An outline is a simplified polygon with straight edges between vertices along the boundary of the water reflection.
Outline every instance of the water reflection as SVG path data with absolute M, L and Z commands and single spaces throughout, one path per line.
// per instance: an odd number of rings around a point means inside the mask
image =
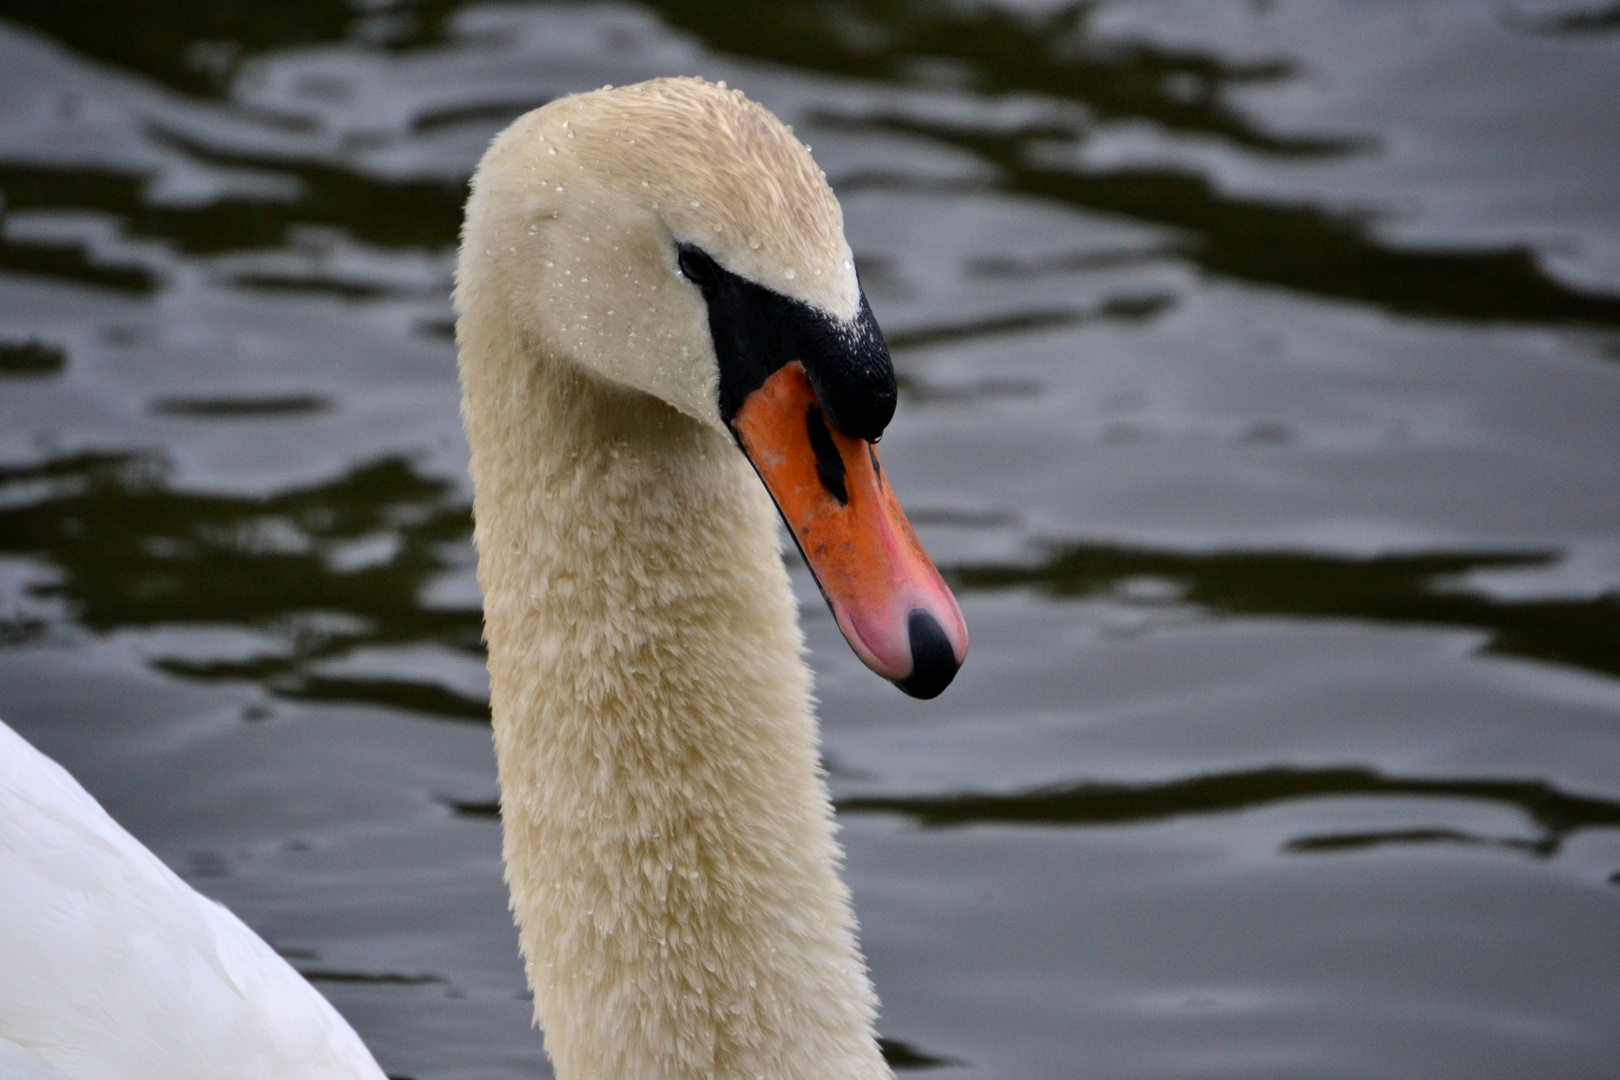
M 1103 5 L 1092 0 L 1066 4 L 1042 15 L 987 5 L 963 5 L 936 0 L 844 0 L 830 4 L 800 0 L 736 10 L 722 3 L 669 0 L 653 5 L 671 24 L 698 34 L 714 49 L 826 72 L 899 82 L 926 82 L 950 71 L 954 85 L 991 95 L 1031 94 L 1082 104 L 1097 119 L 1140 118 L 1177 131 L 1216 135 L 1245 147 L 1292 155 L 1325 155 L 1345 152 L 1357 144 L 1345 139 L 1285 136 L 1264 130 L 1229 103 L 1230 90 L 1293 77 L 1295 67 L 1284 58 L 1235 64 L 1210 54 L 1147 42 L 1098 41 L 1091 22 Z
M 1280 59 L 1238 65 L 1195 50 L 1105 39 L 1091 28 L 1099 4 L 1076 2 L 1044 15 L 923 0 L 854 0 L 746 5 L 672 1 L 652 5 L 672 26 L 692 32 L 719 51 L 814 71 L 924 86 L 941 63 L 960 73 L 959 86 L 986 95 L 1034 95 L 1051 105 L 1081 106 L 1080 111 L 1008 126 L 1003 119 L 941 121 L 893 112 L 821 112 L 821 125 L 919 136 L 969 152 L 994 168 L 997 189 L 1173 227 L 1181 233 L 1177 253 L 1212 274 L 1418 315 L 1468 319 L 1620 325 L 1620 297 L 1572 288 L 1549 275 L 1529 246 L 1511 245 L 1469 251 L 1400 247 L 1378 237 L 1379 215 L 1227 194 L 1202 172 L 1176 167 L 1088 167 L 1081 153 L 1098 123 L 1126 119 L 1150 122 L 1169 131 L 1214 137 L 1250 153 L 1274 156 L 1354 155 L 1374 148 L 1363 140 L 1281 135 L 1266 131 L 1229 102 L 1235 89 L 1294 78 L 1293 64 Z M 266 172 L 293 185 L 295 196 L 256 199 L 235 195 L 190 208 L 147 205 L 142 176 L 8 165 L 0 169 L 7 209 L 93 210 L 115 214 L 129 236 L 162 238 L 186 252 L 282 247 L 298 224 L 335 227 L 359 241 L 384 247 L 445 248 L 453 244 L 465 191 L 459 183 L 376 177 L 338 163 L 225 146 L 152 122 L 153 139 L 201 163 Z M 404 51 L 441 42 L 462 2 L 407 3 L 369 13 L 335 1 L 291 4 L 284 16 L 222 15 L 218 5 L 195 0 L 139 34 L 107 33 L 107 20 L 71 15 L 73 5 L 11 4 L 7 15 L 58 36 L 89 55 L 117 62 L 191 92 L 221 95 L 245 59 L 277 49 L 325 41 Z M 7 240 L 0 247 L 0 267 L 139 291 L 153 288 L 151 269 L 105 262 L 81 245 Z M 476 120 L 493 125 L 540 100 L 431 111 L 416 118 L 416 132 Z M 834 176 L 842 192 L 922 182 L 903 176 Z M 1002 267 L 1026 277 L 1054 264 L 1049 255 L 1039 265 Z M 223 66 L 199 59 L 216 53 L 229 59 Z
M 154 414 L 209 419 L 276 418 L 326 411 L 331 403 L 317 395 L 289 395 L 272 397 L 166 398 L 153 402 L 149 408 Z
M 447 482 L 423 476 L 407 460 L 391 459 L 358 467 L 331 481 L 262 498 L 184 493 L 166 484 L 162 463 L 148 456 L 91 454 L 0 470 L 0 553 L 46 560 L 57 574 L 29 587 L 31 598 L 63 601 L 77 625 L 96 632 L 178 626 L 239 628 L 256 632 L 255 646 L 246 657 L 155 657 L 160 670 L 195 679 L 252 681 L 288 698 L 377 704 L 450 718 L 487 719 L 487 702 L 434 682 L 322 672 L 321 665 L 367 648 L 431 644 L 482 659 L 481 612 L 477 607 L 431 607 L 421 600 L 430 581 L 453 564 L 447 548 L 469 544 L 469 513 Z M 4 625 L 4 637 L 17 645 L 39 639 L 53 629 L 43 618 L 22 616 Z
M 1252 84 L 1287 79 L 1296 73 L 1284 59 L 1238 65 L 1193 50 L 1100 39 L 1090 25 L 1099 3 L 1075 2 L 1045 16 L 925 0 L 856 0 L 830 4 L 804 2 L 751 6 L 746 15 L 715 19 L 712 4 L 675 2 L 655 5 L 673 24 L 697 33 L 719 50 L 835 73 L 904 80 L 914 74 L 916 61 L 949 61 L 961 74 L 961 85 L 983 94 L 1032 94 L 1085 107 L 1083 118 L 1018 127 L 931 122 L 910 116 L 846 117 L 825 113 L 823 123 L 873 127 L 922 136 L 972 152 L 996 169 L 1000 189 L 1176 227 L 1190 234 L 1181 252 L 1208 272 L 1376 305 L 1401 313 L 1476 319 L 1567 320 L 1620 325 L 1620 298 L 1575 291 L 1548 276 L 1525 246 L 1475 252 L 1402 250 L 1376 239 L 1372 216 L 1227 196 L 1202 174 L 1176 169 L 1089 169 L 1046 164 L 1055 156 L 1076 156 L 1095 120 L 1140 119 L 1183 133 L 1210 135 L 1252 151 L 1292 155 L 1334 155 L 1372 149 L 1364 140 L 1281 136 L 1264 131 L 1228 104 L 1230 91 Z
M 158 274 L 144 265 L 111 259 L 97 252 L 93 238 L 65 239 L 59 236 L 27 236 L 27 230 L 17 228 L 15 212 L 32 209 L 110 211 L 125 220 L 138 204 L 138 181 L 118 175 L 7 166 L 0 166 L 0 196 L 8 216 L 0 233 L 0 270 L 64 279 L 96 287 L 140 294 L 153 294 L 159 283 Z M 93 233 L 101 231 L 91 222 L 84 231 Z
M 351 166 L 287 153 L 275 155 L 210 144 L 197 135 L 154 126 L 150 133 L 160 142 L 201 162 L 218 166 L 267 169 L 275 175 L 295 181 L 296 197 L 259 200 L 228 198 L 199 209 L 154 208 L 133 222 L 134 233 L 176 240 L 184 250 L 200 252 L 283 246 L 296 226 L 330 226 L 362 242 L 386 248 L 440 248 L 455 244 L 467 191 L 464 184 L 412 179 L 391 179 L 369 175 Z
M 1046 165 L 1030 150 L 1040 143 L 1083 141 L 1083 132 L 1044 126 L 1007 132 L 893 117 L 843 121 L 847 126 L 923 136 L 969 151 L 997 168 L 999 189 L 1175 227 L 1188 235 L 1179 253 L 1210 273 L 1337 299 L 1367 303 L 1401 314 L 1467 319 L 1620 325 L 1620 298 L 1572 289 L 1547 275 L 1528 246 L 1473 252 L 1404 250 L 1376 239 L 1376 217 L 1226 195 L 1203 174 L 1171 168 L 1076 169 Z M 894 188 L 904 179 L 884 178 L 875 182 Z M 1030 276 L 1034 267 L 1018 267 L 1021 276 Z M 862 180 L 844 186 L 859 190 Z
M 109 19 L 101 5 L 87 1 L 10 0 L 0 7 L 0 14 L 70 44 L 79 53 L 138 71 L 176 89 L 200 95 L 224 95 L 242 64 L 256 56 L 285 48 L 350 40 L 376 48 L 404 49 L 441 40 L 446 19 L 465 4 L 465 0 L 408 0 L 404 3 L 358 6 L 339 0 L 289 0 L 271 5 L 219 3 L 215 0 L 174 0 L 136 20 Z
M 1503 14 L 1504 21 L 1509 27 L 1532 33 L 1551 34 L 1588 34 L 1620 31 L 1620 4 L 1575 6 L 1574 10 L 1557 10 L 1557 5 L 1549 5 L 1528 7 L 1510 6 Z
M 431 681 L 324 673 L 321 666 L 364 649 L 433 645 L 481 658 L 479 608 L 429 605 L 421 599 L 435 578 L 469 562 L 470 510 L 450 484 L 397 457 L 359 466 L 330 481 L 261 498 L 188 493 L 169 486 L 161 460 L 134 454 L 85 454 L 0 470 L 0 553 L 46 561 L 55 574 L 30 588 L 33 598 L 65 601 L 76 624 L 96 632 L 169 626 L 230 626 L 260 633 L 262 645 L 246 657 L 158 657 L 160 669 L 191 678 L 251 681 L 291 698 L 374 703 L 445 717 L 484 719 L 485 701 Z M 968 565 L 949 571 L 954 586 L 967 592 L 1032 586 L 1054 597 L 1117 596 L 1190 606 L 1219 615 L 1362 619 L 1398 624 L 1469 627 L 1487 631 L 1487 650 L 1620 676 L 1620 598 L 1501 600 L 1454 586 L 1469 571 L 1545 568 L 1558 561 L 1555 553 L 1460 552 L 1360 557 L 1286 552 L 1187 553 L 1097 545 L 1058 548 L 1040 565 Z M 179 415 L 218 420 L 272 416 L 322 407 L 318 398 L 176 401 L 162 406 Z M 36 639 L 49 627 L 38 617 L 10 619 L 4 637 L 16 644 Z
M 1170 309 L 1175 303 L 1175 297 L 1164 293 L 1113 296 L 1089 310 L 1063 309 L 1020 312 L 957 323 L 932 325 L 886 335 L 889 346 L 894 351 L 955 343 L 1002 334 L 1033 332 L 1071 327 L 1082 323 L 1109 320 L 1135 321 L 1149 319 Z
M 69 214 L 89 210 L 116 218 L 126 236 L 162 240 L 179 252 L 199 254 L 289 246 L 298 226 L 329 226 L 366 243 L 384 247 L 444 247 L 455 243 L 465 188 L 428 181 L 385 181 L 334 165 L 211 148 L 198 140 L 153 128 L 153 137 L 199 161 L 221 166 L 252 166 L 295 181 L 292 197 L 261 198 L 233 195 L 200 205 L 154 205 L 145 198 L 148 176 L 103 170 L 0 165 L 0 187 L 8 214 L 44 211 Z M 64 277 L 95 285 L 141 292 L 154 289 L 158 271 L 146 266 L 104 263 L 85 243 L 68 244 L 11 239 L 11 227 L 0 253 L 0 268 Z
M 0 341 L 0 377 L 39 377 L 59 374 L 66 365 L 66 355 L 62 349 L 34 340 L 15 342 Z
M 1275 767 L 1145 784 L 1089 783 L 1038 788 L 1002 794 L 960 793 L 941 795 L 846 797 L 837 803 L 841 813 L 892 813 L 908 816 L 923 826 L 936 828 L 988 824 L 1103 826 L 1165 821 L 1186 816 L 1234 813 L 1280 803 L 1327 798 L 1387 799 L 1420 798 L 1490 803 L 1515 808 L 1535 827 L 1537 835 L 1530 839 L 1485 837 L 1459 830 L 1434 828 L 1332 833 L 1291 839 L 1283 850 L 1294 853 L 1331 852 L 1397 844 L 1476 843 L 1523 851 L 1541 857 L 1555 856 L 1569 837 L 1585 829 L 1620 827 L 1620 802 L 1570 794 L 1542 781 L 1387 776 L 1365 768 L 1306 769 Z
M 843 0 L 829 4 L 798 0 L 741 7 L 716 0 L 670 0 L 648 5 L 673 27 L 696 35 L 716 51 L 782 63 L 793 67 L 904 83 L 938 78 L 942 71 L 960 71 L 960 82 L 987 94 L 1037 94 L 1083 103 L 1100 119 L 1133 117 L 1151 120 L 1174 130 L 1212 134 L 1268 152 L 1317 155 L 1343 152 L 1358 144 L 1341 138 L 1289 137 L 1263 130 L 1225 99 L 1230 89 L 1289 78 L 1295 67 L 1285 59 L 1236 64 L 1190 49 L 1174 49 L 1144 41 L 1125 44 L 1094 41 L 1090 23 L 1101 5 L 1092 0 L 1064 5 L 1046 14 L 1028 14 L 985 5 L 966 7 L 937 0 Z M 170 5 L 132 33 L 115 21 L 91 17 L 79 4 L 13 1 L 0 8 L 5 16 L 62 40 L 82 54 L 138 71 L 180 91 L 211 97 L 226 97 L 237 74 L 255 57 L 299 46 L 333 43 L 398 52 L 442 44 L 456 14 L 472 5 L 466 0 L 417 0 L 361 7 L 338 0 L 297 0 L 265 9 L 195 0 Z M 341 94 L 342 87 L 310 84 L 303 88 L 309 98 Z M 487 120 L 493 106 L 485 103 L 474 116 Z
M 886 1063 L 895 1070 L 922 1070 L 962 1066 L 968 1064 L 957 1059 L 930 1054 L 909 1043 L 898 1040 L 880 1037 L 878 1041 L 880 1050 Z
M 1289 552 L 1234 552 L 1197 554 L 1077 544 L 1055 550 L 1035 567 L 979 566 L 958 568 L 952 579 L 967 590 L 1033 586 L 1054 596 L 1102 596 L 1124 585 L 1145 580 L 1163 583 L 1178 600 L 1218 614 L 1362 619 L 1412 625 L 1446 625 L 1477 628 L 1489 632 L 1488 651 L 1567 664 L 1610 675 L 1620 675 L 1620 593 L 1589 599 L 1501 600 L 1455 587 L 1455 579 L 1472 571 L 1537 568 L 1557 563 L 1556 552 L 1443 552 L 1362 558 Z

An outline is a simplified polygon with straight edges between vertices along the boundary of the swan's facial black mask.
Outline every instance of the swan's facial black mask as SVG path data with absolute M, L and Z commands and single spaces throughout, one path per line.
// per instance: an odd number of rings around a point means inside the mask
M 704 294 L 719 371 L 719 405 L 722 418 L 770 494 L 850 645 L 869 667 L 916 697 L 934 697 L 952 680 L 967 652 L 967 630 L 956 601 L 928 558 L 888 485 L 873 445 L 896 411 L 896 380 L 889 354 L 863 294 L 856 318 L 846 325 L 805 304 L 730 274 L 694 245 L 680 244 L 677 251 L 680 270 Z
M 699 287 L 707 304 L 711 334 L 719 365 L 719 404 L 721 418 L 729 427 L 745 399 L 779 369 L 795 360 L 801 362 L 828 423 L 847 437 L 872 441 L 879 438 L 896 410 L 897 382 L 888 351 L 863 292 L 860 309 L 853 324 L 841 324 L 825 313 L 728 272 L 694 244 L 677 243 L 678 264 L 683 275 Z

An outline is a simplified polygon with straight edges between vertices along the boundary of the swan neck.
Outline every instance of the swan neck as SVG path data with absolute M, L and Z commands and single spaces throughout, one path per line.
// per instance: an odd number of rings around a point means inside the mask
M 483 587 L 508 882 L 538 1019 L 559 1080 L 889 1077 L 873 1036 L 875 1002 L 857 945 L 847 891 L 841 883 L 794 600 L 781 559 L 775 510 L 741 453 L 722 434 L 644 394 L 613 387 L 562 359 L 540 355 L 475 312 L 461 320 L 464 411 L 471 448 L 480 583 Z

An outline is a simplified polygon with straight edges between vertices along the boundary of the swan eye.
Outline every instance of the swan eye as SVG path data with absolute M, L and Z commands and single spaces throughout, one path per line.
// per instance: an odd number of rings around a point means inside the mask
M 720 271 L 714 260 L 697 248 L 683 244 L 678 247 L 678 267 L 684 277 L 701 287 L 711 285 L 718 279 Z

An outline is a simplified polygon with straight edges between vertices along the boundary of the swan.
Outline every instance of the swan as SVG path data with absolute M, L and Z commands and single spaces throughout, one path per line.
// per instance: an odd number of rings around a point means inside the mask
M 818 752 L 809 671 L 776 529 L 785 520 L 849 643 L 866 664 L 913 696 L 935 697 L 953 678 L 968 651 L 966 624 L 891 493 L 874 447 L 896 406 L 895 373 L 856 276 L 833 191 L 788 127 L 736 91 L 692 79 L 668 79 L 560 99 L 519 119 L 493 141 L 472 182 L 457 273 L 458 342 L 501 789 L 506 871 L 536 1017 L 559 1080 L 863 1080 L 890 1076 L 875 1039 L 876 1000 L 859 950 Z M 69 774 L 0 722 L 0 1076 L 8 1080 L 383 1080 L 384 1075 L 349 1025 L 291 966 L 225 908 L 195 892 L 115 822 Z
M 386 1080 L 382 1071 L 342 1016 L 276 952 L 226 908 L 196 892 L 110 817 L 70 774 L 0 722 L 0 1080 L 284 1080 Z
M 501 797 L 506 875 L 535 1013 L 558 1080 L 863 1080 L 890 1076 L 874 1035 L 876 1000 L 859 950 L 818 751 L 809 671 L 776 529 L 780 512 L 854 652 L 912 696 L 934 697 L 953 679 L 969 647 L 963 616 L 891 494 L 874 446 L 896 408 L 895 371 L 856 274 L 837 199 L 807 148 L 771 112 L 726 86 L 683 77 L 565 97 L 521 117 L 493 139 L 472 179 L 453 294 Z

